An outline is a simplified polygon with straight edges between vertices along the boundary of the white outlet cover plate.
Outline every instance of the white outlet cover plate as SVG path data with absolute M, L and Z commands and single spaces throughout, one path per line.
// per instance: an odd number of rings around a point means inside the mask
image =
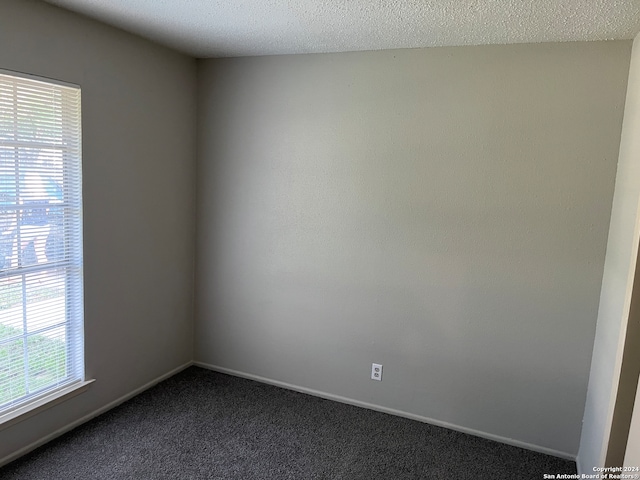
M 382 379 L 382 374 L 383 366 L 380 364 L 373 363 L 372 365 L 371 374 L 371 379 L 379 381 L 383 380 Z

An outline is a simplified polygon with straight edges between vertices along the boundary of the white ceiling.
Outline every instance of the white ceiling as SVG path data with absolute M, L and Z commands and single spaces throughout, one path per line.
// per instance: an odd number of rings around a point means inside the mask
M 72 10 L 150 39 L 196 57 L 215 57 L 349 51 L 436 46 L 580 41 L 633 38 L 640 30 L 640 0 L 45 0 L 50 3 Z

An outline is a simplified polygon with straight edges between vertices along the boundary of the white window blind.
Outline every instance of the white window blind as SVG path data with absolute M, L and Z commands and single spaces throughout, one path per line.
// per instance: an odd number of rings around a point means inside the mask
M 80 88 L 0 71 L 0 416 L 10 412 L 53 392 L 84 380 L 83 317 L 81 159 L 81 97 Z

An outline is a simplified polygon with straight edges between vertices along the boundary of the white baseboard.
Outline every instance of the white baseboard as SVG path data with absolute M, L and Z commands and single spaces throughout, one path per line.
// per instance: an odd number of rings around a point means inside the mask
M 576 462 L 576 455 L 500 436 L 453 424 L 395 409 L 377 405 L 316 390 L 279 381 L 202 362 L 194 361 L 193 365 L 207 369 L 276 386 L 322 398 L 406 418 L 472 435 L 517 447 L 565 459 Z
M 102 407 L 63 427 L 51 433 L 5 457 L 0 460 L 0 467 L 1 467 L 54 439 L 119 405 L 170 377 L 191 366 L 194 362 L 188 362 L 156 378 L 142 386 L 124 395 Z
M 96 417 L 119 405 L 192 365 L 219 372 L 264 383 L 334 401 L 402 417 L 434 425 L 510 445 L 554 456 L 572 461 L 576 461 L 579 474 L 581 469 L 580 462 L 576 455 L 480 431 L 399 410 L 373 404 L 279 381 L 202 362 L 188 362 L 166 373 L 73 422 L 5 457 L 0 460 L 1 467 Z

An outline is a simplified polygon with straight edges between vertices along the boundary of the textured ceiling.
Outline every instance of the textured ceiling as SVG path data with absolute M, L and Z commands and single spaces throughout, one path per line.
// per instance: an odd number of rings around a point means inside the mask
M 580 41 L 633 38 L 640 30 L 640 0 L 278 0 L 45 0 L 51 3 L 116 26 L 197 57 L 214 57 L 370 50 L 436 46 Z

